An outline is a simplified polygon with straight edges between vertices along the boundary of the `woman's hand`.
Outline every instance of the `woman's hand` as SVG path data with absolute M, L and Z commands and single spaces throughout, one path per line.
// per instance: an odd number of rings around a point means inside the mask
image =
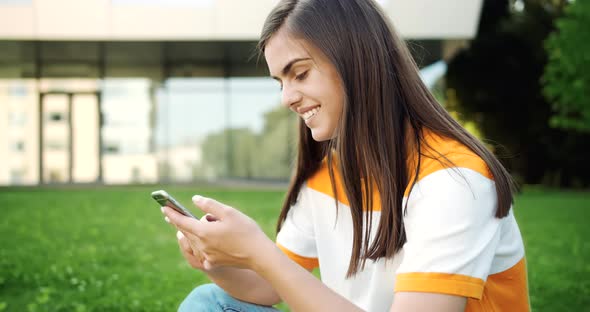
M 190 265 L 192 267 L 199 270 L 207 272 L 207 271 L 204 267 L 203 263 L 205 259 L 200 251 L 196 245 L 187 239 L 183 232 L 177 229 L 177 233 L 176 234 L 178 241 L 179 246 L 181 253 Z M 200 221 L 206 222 L 209 220 L 215 220 L 209 215 L 204 215 Z M 169 217 L 165 217 L 166 222 L 170 223 Z M 164 212 L 165 207 L 162 207 L 162 212 Z
M 183 256 L 191 266 L 195 269 L 201 270 L 202 271 L 206 271 L 203 264 L 204 259 L 200 251 L 197 250 L 195 251 L 188 240 L 181 231 L 177 231 L 177 234 L 176 234 L 181 252 Z
M 274 244 L 262 231 L 255 221 L 237 210 L 212 199 L 194 195 L 193 200 L 195 205 L 209 215 L 199 220 L 184 216 L 165 206 L 163 211 L 170 223 L 183 233 L 187 241 L 179 240 L 183 253 L 191 265 L 195 264 L 199 267 L 198 261 L 199 256 L 203 256 L 202 266 L 204 270 L 209 270 L 219 266 L 231 266 L 241 268 L 253 269 L 269 248 L 274 248 Z M 192 256 L 187 246 L 193 250 L 197 250 L 200 254 Z

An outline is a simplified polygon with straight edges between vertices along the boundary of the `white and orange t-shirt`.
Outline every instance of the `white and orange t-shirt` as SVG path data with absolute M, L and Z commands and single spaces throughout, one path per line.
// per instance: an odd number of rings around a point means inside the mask
M 395 292 L 426 292 L 447 294 L 468 297 L 466 311 L 530 311 L 529 304 L 524 247 L 518 226 L 511 209 L 509 215 L 501 219 L 495 217 L 497 201 L 495 184 L 484 161 L 460 143 L 429 133 L 425 138 L 431 147 L 445 156 L 454 164 L 453 168 L 443 165 L 434 156 L 421 158 L 421 166 L 417 182 L 410 194 L 406 191 L 403 204 L 407 203 L 407 212 L 403 218 L 407 239 L 402 249 L 392 259 L 367 260 L 365 268 L 350 279 L 345 278 L 352 251 L 353 226 L 348 202 L 338 173 L 335 171 L 338 199 L 338 213 L 335 206 L 335 200 L 326 162 L 302 187 L 296 204 L 291 208 L 283 225 L 277 236 L 276 243 L 291 259 L 307 269 L 319 267 L 323 283 L 364 310 L 369 311 L 389 311 Z M 372 236 L 376 233 L 380 215 L 380 206 L 373 207 Z

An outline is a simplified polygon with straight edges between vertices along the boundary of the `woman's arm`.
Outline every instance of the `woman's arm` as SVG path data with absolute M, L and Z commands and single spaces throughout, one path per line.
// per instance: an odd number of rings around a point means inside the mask
M 343 297 L 334 292 L 313 276 L 309 274 L 301 267 L 293 262 L 274 246 L 268 245 L 266 256 L 260 259 L 254 270 L 271 283 L 274 288 L 293 311 L 363 311 Z M 464 311 L 467 299 L 464 297 L 441 294 L 413 292 L 401 292 L 395 294 L 394 299 L 390 312 L 418 312 L 425 311 L 455 312 Z
M 254 271 L 271 284 L 274 289 L 287 304 L 292 311 L 362 311 L 361 309 L 329 288 L 314 276 L 307 271 L 302 267 L 291 260 L 273 243 L 270 240 L 266 242 L 261 242 L 261 254 L 264 255 L 254 260 L 252 266 Z
M 442 294 L 435 293 L 415 292 L 399 292 L 394 295 L 394 301 L 391 307 L 390 312 L 410 311 L 415 312 L 427 312 L 431 311 L 446 312 L 455 312 L 464 311 L 466 306 L 467 298 L 465 297 Z
M 250 276 L 243 281 L 257 281 L 261 278 L 267 281 L 268 289 L 272 289 L 285 301 L 292 311 L 363 311 L 358 307 L 325 285 L 306 270 L 288 258 L 260 229 L 254 221 L 235 209 L 212 200 L 197 197 L 193 200 L 202 210 L 215 216 L 218 221 L 212 222 L 202 222 L 182 215 L 168 208 L 164 210 L 170 221 L 185 234 L 187 238 L 194 243 L 201 252 L 204 258 L 203 265 L 205 270 L 213 270 L 218 267 L 231 266 L 255 274 L 256 278 L 251 275 L 241 275 L 244 271 L 228 271 L 218 276 L 228 283 L 234 281 L 231 273 L 235 273 L 239 276 Z M 446 300 L 447 295 L 423 294 L 427 296 L 416 297 L 403 295 L 396 295 L 396 301 L 399 296 L 401 301 L 395 307 L 395 312 L 414 311 L 413 307 L 421 306 L 428 310 L 455 311 L 462 311 L 458 307 L 465 302 L 465 298 Z M 443 298 L 439 301 L 433 299 L 430 303 L 418 302 L 432 298 Z M 245 290 L 241 287 L 248 287 L 245 282 L 240 288 L 231 291 L 240 292 Z

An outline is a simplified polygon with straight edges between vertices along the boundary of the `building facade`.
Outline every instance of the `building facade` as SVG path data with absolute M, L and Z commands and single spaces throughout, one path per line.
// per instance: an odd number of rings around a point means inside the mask
M 265 17 L 278 1 L 201 0 L 0 0 L 0 159 L 5 164 L 0 169 L 0 185 L 34 185 L 52 183 L 101 183 L 114 184 L 206 180 L 231 177 L 273 179 L 288 178 L 294 133 L 292 120 L 280 113 L 278 85 L 269 78 L 264 60 L 252 55 Z M 482 4 L 482 0 L 458 0 L 454 1 L 420 0 L 405 1 L 384 0 L 378 1 L 402 36 L 423 48 L 413 50 L 419 65 L 425 66 L 445 57 L 475 35 Z

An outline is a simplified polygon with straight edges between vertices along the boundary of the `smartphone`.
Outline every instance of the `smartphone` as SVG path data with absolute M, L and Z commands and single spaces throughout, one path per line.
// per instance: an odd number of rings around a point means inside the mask
M 186 216 L 198 219 L 187 209 L 164 190 L 159 190 L 151 193 L 152 198 L 158 202 L 162 206 L 167 206 Z

